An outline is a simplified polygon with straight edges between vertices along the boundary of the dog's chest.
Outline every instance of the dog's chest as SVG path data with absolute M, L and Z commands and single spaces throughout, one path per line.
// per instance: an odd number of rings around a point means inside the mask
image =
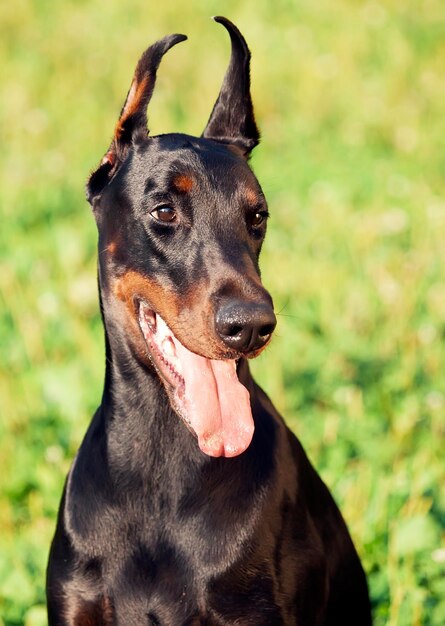
M 211 567 L 204 563 L 201 571 L 195 564 L 196 559 L 176 548 L 164 544 L 152 555 L 141 550 L 128 559 L 123 569 L 115 572 L 111 592 L 115 599 L 114 605 L 116 624 L 148 624 L 170 626 L 217 626 L 221 624 L 256 625 L 285 624 L 278 601 L 274 573 L 267 562 L 249 562 L 244 554 L 245 561 L 231 567 L 222 561 L 214 565 L 215 574 L 211 575 Z
M 149 617 L 148 624 L 179 626 L 233 624 L 283 624 L 280 609 L 282 598 L 278 600 L 272 550 L 266 549 L 264 543 L 259 549 L 253 514 L 250 520 L 241 519 L 239 525 L 224 526 L 220 524 L 209 525 L 201 516 L 185 518 L 178 525 L 167 513 L 163 526 L 157 518 L 136 530 L 127 526 L 125 546 L 121 544 L 115 556 L 111 545 L 104 563 L 103 580 L 114 598 L 117 624 L 147 624 L 143 616 Z

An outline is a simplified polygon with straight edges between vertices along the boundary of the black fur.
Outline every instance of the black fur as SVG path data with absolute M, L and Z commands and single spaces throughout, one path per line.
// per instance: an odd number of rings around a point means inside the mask
M 144 53 L 108 153 L 89 181 L 87 192 L 97 220 L 99 235 L 99 285 L 107 348 L 106 374 L 103 397 L 68 476 L 50 556 L 47 578 L 49 626 L 219 626 L 228 625 L 369 626 L 371 619 L 365 576 L 343 520 L 329 492 L 315 472 L 300 445 L 249 373 L 246 350 L 237 352 L 217 338 L 213 321 L 223 302 L 252 302 L 271 309 L 271 299 L 259 281 L 258 257 L 265 232 L 266 203 L 258 183 L 245 160 L 259 139 L 250 97 L 249 50 L 239 31 L 224 18 L 217 18 L 231 33 L 232 59 L 218 100 L 202 139 L 178 134 L 148 137 L 145 113 L 162 53 L 183 37 L 166 38 Z M 188 348 L 210 358 L 240 358 L 237 375 L 249 391 L 256 432 L 246 452 L 233 458 L 213 458 L 202 453 L 194 437 L 174 411 L 131 313 L 131 297 L 124 305 L 116 286 L 129 275 L 156 281 L 165 291 L 161 304 L 168 300 L 180 305 L 178 317 L 169 320 L 170 326 Z M 173 207 L 178 218 L 175 223 L 159 223 L 150 214 L 156 206 Z M 262 223 L 254 224 L 257 215 L 265 217 Z

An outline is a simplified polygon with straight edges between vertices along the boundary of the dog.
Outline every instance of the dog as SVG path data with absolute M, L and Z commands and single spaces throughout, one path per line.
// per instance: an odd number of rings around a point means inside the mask
M 177 133 L 150 137 L 146 113 L 162 56 L 186 36 L 169 35 L 148 48 L 140 58 L 108 151 L 87 182 L 87 196 L 97 221 L 99 244 L 98 283 L 106 346 L 106 369 L 103 396 L 67 478 L 46 572 L 49 626 L 267 626 L 368 626 L 372 622 L 365 574 L 338 508 L 296 439 L 249 372 L 248 359 L 257 356 L 269 343 L 276 324 L 271 296 L 261 284 L 258 261 L 269 215 L 264 194 L 247 161 L 259 138 L 250 92 L 250 53 L 242 34 L 227 18 L 216 17 L 231 37 L 231 59 L 219 95 L 203 134 L 199 138 Z

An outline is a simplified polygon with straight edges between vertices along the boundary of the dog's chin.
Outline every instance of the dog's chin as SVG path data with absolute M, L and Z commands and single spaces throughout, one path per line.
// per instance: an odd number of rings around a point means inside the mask
M 241 454 L 249 445 L 253 435 L 254 427 L 248 391 L 238 380 L 237 371 L 238 358 L 214 359 L 199 355 L 186 348 L 174 334 L 160 315 L 144 302 L 139 300 L 138 315 L 138 322 L 147 347 L 150 359 L 164 385 L 173 409 L 180 416 L 187 427 L 197 438 L 201 451 L 210 456 L 216 457 L 220 456 L 231 457 Z

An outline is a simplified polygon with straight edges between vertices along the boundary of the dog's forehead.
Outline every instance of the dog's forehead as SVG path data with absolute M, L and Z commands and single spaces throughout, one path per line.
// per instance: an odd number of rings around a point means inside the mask
M 147 182 L 146 189 L 167 191 L 169 187 L 174 187 L 180 192 L 200 191 L 205 194 L 206 189 L 210 189 L 213 193 L 218 190 L 232 194 L 239 192 L 246 194 L 252 201 L 254 197 L 262 195 L 261 189 L 257 180 L 244 158 L 225 145 L 214 141 L 181 134 L 168 134 L 152 137 L 138 149 L 137 160 L 137 166 L 146 176 Z

